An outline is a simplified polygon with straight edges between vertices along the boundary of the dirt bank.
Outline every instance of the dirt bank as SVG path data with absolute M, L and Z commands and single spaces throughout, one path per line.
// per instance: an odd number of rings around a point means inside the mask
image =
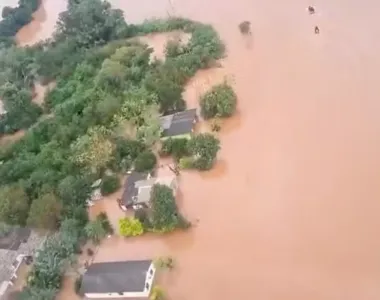
M 116 259 L 118 249 L 129 249 L 122 253 L 123 258 L 132 258 L 141 253 L 147 256 L 168 253 L 176 258 L 179 268 L 176 278 L 166 286 L 172 299 L 190 300 L 229 299 L 287 300 L 348 299 L 377 300 L 380 296 L 380 222 L 378 215 L 380 208 L 380 154 L 380 130 L 377 74 L 380 66 L 379 20 L 374 16 L 379 4 L 372 0 L 367 5 L 355 0 L 318 1 L 317 14 L 310 17 L 306 12 L 307 2 L 298 0 L 284 2 L 251 0 L 224 1 L 206 0 L 142 0 L 138 2 L 127 0 L 112 0 L 114 5 L 124 10 L 128 21 L 135 22 L 151 16 L 161 17 L 175 14 L 211 23 L 217 28 L 227 45 L 229 55 L 223 63 L 225 73 L 234 78 L 235 88 L 239 98 L 239 115 L 226 124 L 229 129 L 221 132 L 222 149 L 216 170 L 206 173 L 183 173 L 181 180 L 182 208 L 190 220 L 200 221 L 188 234 L 176 234 L 160 239 L 148 236 L 125 245 L 125 241 L 117 241 L 109 247 Z M 237 26 L 244 19 L 252 22 L 253 39 L 248 43 L 239 33 Z M 45 0 L 46 18 L 57 16 L 58 5 L 55 0 Z M 45 20 L 34 34 L 35 39 L 44 38 L 53 25 Z M 319 25 L 321 32 L 319 36 L 312 34 L 315 23 Z M 28 35 L 23 41 L 21 32 L 18 37 L 21 44 L 31 42 Z M 186 91 L 193 95 L 197 91 Z

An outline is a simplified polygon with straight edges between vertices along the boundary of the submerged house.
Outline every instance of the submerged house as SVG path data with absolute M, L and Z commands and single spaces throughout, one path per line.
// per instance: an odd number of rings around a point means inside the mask
M 163 130 L 163 135 L 161 139 L 164 140 L 168 138 L 190 138 L 193 131 L 194 126 L 197 121 L 197 116 L 196 109 L 191 109 L 176 113 L 169 115 L 160 117 L 161 126 Z
M 127 178 L 124 185 L 124 189 L 120 205 L 123 210 L 132 209 L 136 210 L 137 209 L 150 207 L 150 197 L 152 188 L 156 184 L 160 184 L 169 186 L 173 190 L 174 194 L 177 189 L 177 181 L 175 176 L 153 177 L 149 174 L 136 172 L 132 172 Z
M 137 260 L 135 261 L 124 261 L 112 262 L 94 263 L 89 266 L 82 278 L 80 293 L 86 297 L 86 299 L 126 298 L 139 299 L 148 299 L 151 291 L 156 271 L 152 260 Z

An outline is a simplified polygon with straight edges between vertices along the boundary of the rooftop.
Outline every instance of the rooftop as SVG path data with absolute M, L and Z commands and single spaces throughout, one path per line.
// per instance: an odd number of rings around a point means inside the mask
M 38 234 L 26 228 L 15 228 L 10 227 L 5 231 L 3 230 L 0 234 L 0 286 L 5 282 L 10 281 L 15 271 L 15 267 L 18 265 L 17 258 L 23 256 L 34 255 L 35 253 L 40 247 L 45 239 L 45 237 Z
M 135 292 L 141 292 L 145 290 L 146 275 L 152 263 L 152 260 L 140 260 L 136 261 L 112 262 L 97 263 L 91 264 L 83 276 L 81 288 L 81 294 L 92 293 L 112 293 Z
M 191 133 L 197 116 L 196 109 L 190 109 L 184 111 L 169 115 L 161 117 L 160 120 L 163 131 L 163 135 L 168 137 L 173 136 Z
M 125 188 L 122 199 L 125 206 L 130 206 L 134 204 L 148 204 L 150 198 L 151 190 L 154 184 L 163 184 L 168 186 L 172 188 L 176 187 L 172 184 L 175 180 L 175 176 L 154 177 L 150 177 L 146 174 L 134 172 L 127 178 L 124 187 Z

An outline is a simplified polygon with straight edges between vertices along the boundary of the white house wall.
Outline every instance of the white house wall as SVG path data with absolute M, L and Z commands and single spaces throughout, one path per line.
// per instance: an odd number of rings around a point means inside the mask
M 143 291 L 145 292 L 126 292 L 121 295 L 122 294 L 116 293 L 112 293 L 104 294 L 106 293 L 100 294 L 102 293 L 86 293 L 85 296 L 86 298 L 93 299 L 115 298 L 148 298 L 149 296 L 149 292 Z

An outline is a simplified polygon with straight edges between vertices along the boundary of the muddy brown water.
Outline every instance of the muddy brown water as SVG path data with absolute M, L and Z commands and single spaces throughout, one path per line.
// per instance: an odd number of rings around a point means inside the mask
M 112 0 L 115 6 L 123 9 L 128 21 L 137 22 L 149 17 L 162 17 L 175 14 L 210 23 L 216 28 L 227 45 L 228 56 L 223 62 L 223 69 L 199 72 L 184 96 L 189 103 L 195 103 L 196 96 L 207 88 L 205 84 L 214 82 L 214 74 L 231 77 L 239 99 L 238 115 L 227 122 L 220 135 L 222 147 L 215 170 L 206 173 L 182 172 L 180 205 L 186 216 L 197 224 L 188 233 L 176 233 L 165 238 L 149 236 L 127 241 L 116 238 L 105 241 L 99 253 L 99 260 L 113 260 L 170 254 L 177 260 L 178 268 L 165 285 L 172 300 L 249 299 L 272 300 L 341 300 L 377 300 L 380 296 L 380 184 L 380 136 L 378 71 L 380 67 L 380 28 L 376 12 L 379 5 L 373 0 L 364 3 L 356 0 L 315 1 L 316 15 L 310 16 L 307 12 L 308 0 L 279 1 L 240 0 L 232 1 L 198 0 Z M 18 33 L 18 41 L 23 45 L 45 38 L 53 29 L 55 20 L 63 6 L 63 1 L 45 0 L 34 22 Z M 253 36 L 248 40 L 240 35 L 237 24 L 245 20 L 251 21 Z M 315 24 L 322 30 L 318 36 L 313 34 Z

